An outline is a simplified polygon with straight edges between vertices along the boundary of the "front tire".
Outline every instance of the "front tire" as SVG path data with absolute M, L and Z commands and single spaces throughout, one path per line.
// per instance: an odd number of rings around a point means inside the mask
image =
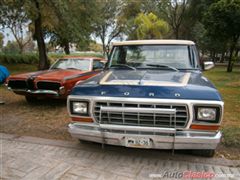
M 36 103 L 37 102 L 37 98 L 32 96 L 25 96 L 26 101 L 31 104 Z
M 205 150 L 194 150 L 193 149 L 192 154 L 205 157 L 213 157 L 215 153 L 215 150 L 213 149 L 205 149 L 207 150 L 203 149 Z

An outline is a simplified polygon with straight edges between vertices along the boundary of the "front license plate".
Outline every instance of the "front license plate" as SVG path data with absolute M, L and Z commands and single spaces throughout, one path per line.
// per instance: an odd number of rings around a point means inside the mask
M 143 148 L 151 148 L 151 142 L 149 138 L 145 138 L 129 137 L 125 137 L 125 146 L 128 147 Z

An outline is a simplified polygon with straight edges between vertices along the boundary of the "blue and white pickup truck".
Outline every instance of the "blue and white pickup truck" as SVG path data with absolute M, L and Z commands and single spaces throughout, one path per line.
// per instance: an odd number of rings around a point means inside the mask
M 114 43 L 109 60 L 103 72 L 75 86 L 68 98 L 68 110 L 73 122 L 69 124 L 69 131 L 72 136 L 82 140 L 129 147 L 164 149 L 189 149 L 193 150 L 199 154 L 207 156 L 213 156 L 216 148 L 221 138 L 221 133 L 219 130 L 223 115 L 223 102 L 221 96 L 214 86 L 207 78 L 202 75 L 202 70 L 206 70 L 210 69 L 215 65 L 211 62 L 200 63 L 198 53 L 194 42 L 182 40 L 139 40 L 137 41 L 127 41 Z

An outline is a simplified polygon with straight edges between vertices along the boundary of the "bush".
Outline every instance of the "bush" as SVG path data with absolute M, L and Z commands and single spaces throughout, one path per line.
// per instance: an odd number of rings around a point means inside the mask
M 38 54 L 31 53 L 27 54 L 6 54 L 0 53 L 0 63 L 9 64 L 37 64 L 38 62 Z

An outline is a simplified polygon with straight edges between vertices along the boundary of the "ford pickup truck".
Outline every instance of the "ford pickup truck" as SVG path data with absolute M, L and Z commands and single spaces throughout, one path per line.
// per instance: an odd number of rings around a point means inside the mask
M 84 141 L 90 141 L 107 144 L 138 148 L 171 149 L 185 149 L 192 150 L 198 154 L 210 157 L 214 155 L 215 150 L 221 139 L 221 133 L 219 130 L 223 115 L 223 108 L 224 104 L 220 94 L 211 82 L 202 74 L 202 70 L 206 70 L 210 69 L 215 65 L 211 62 L 200 62 L 198 53 L 195 43 L 191 41 L 181 40 L 138 40 L 132 41 L 114 42 L 111 54 L 104 71 L 93 77 L 75 86 L 68 98 L 68 110 L 73 122 L 69 124 L 69 131 L 72 136 Z

